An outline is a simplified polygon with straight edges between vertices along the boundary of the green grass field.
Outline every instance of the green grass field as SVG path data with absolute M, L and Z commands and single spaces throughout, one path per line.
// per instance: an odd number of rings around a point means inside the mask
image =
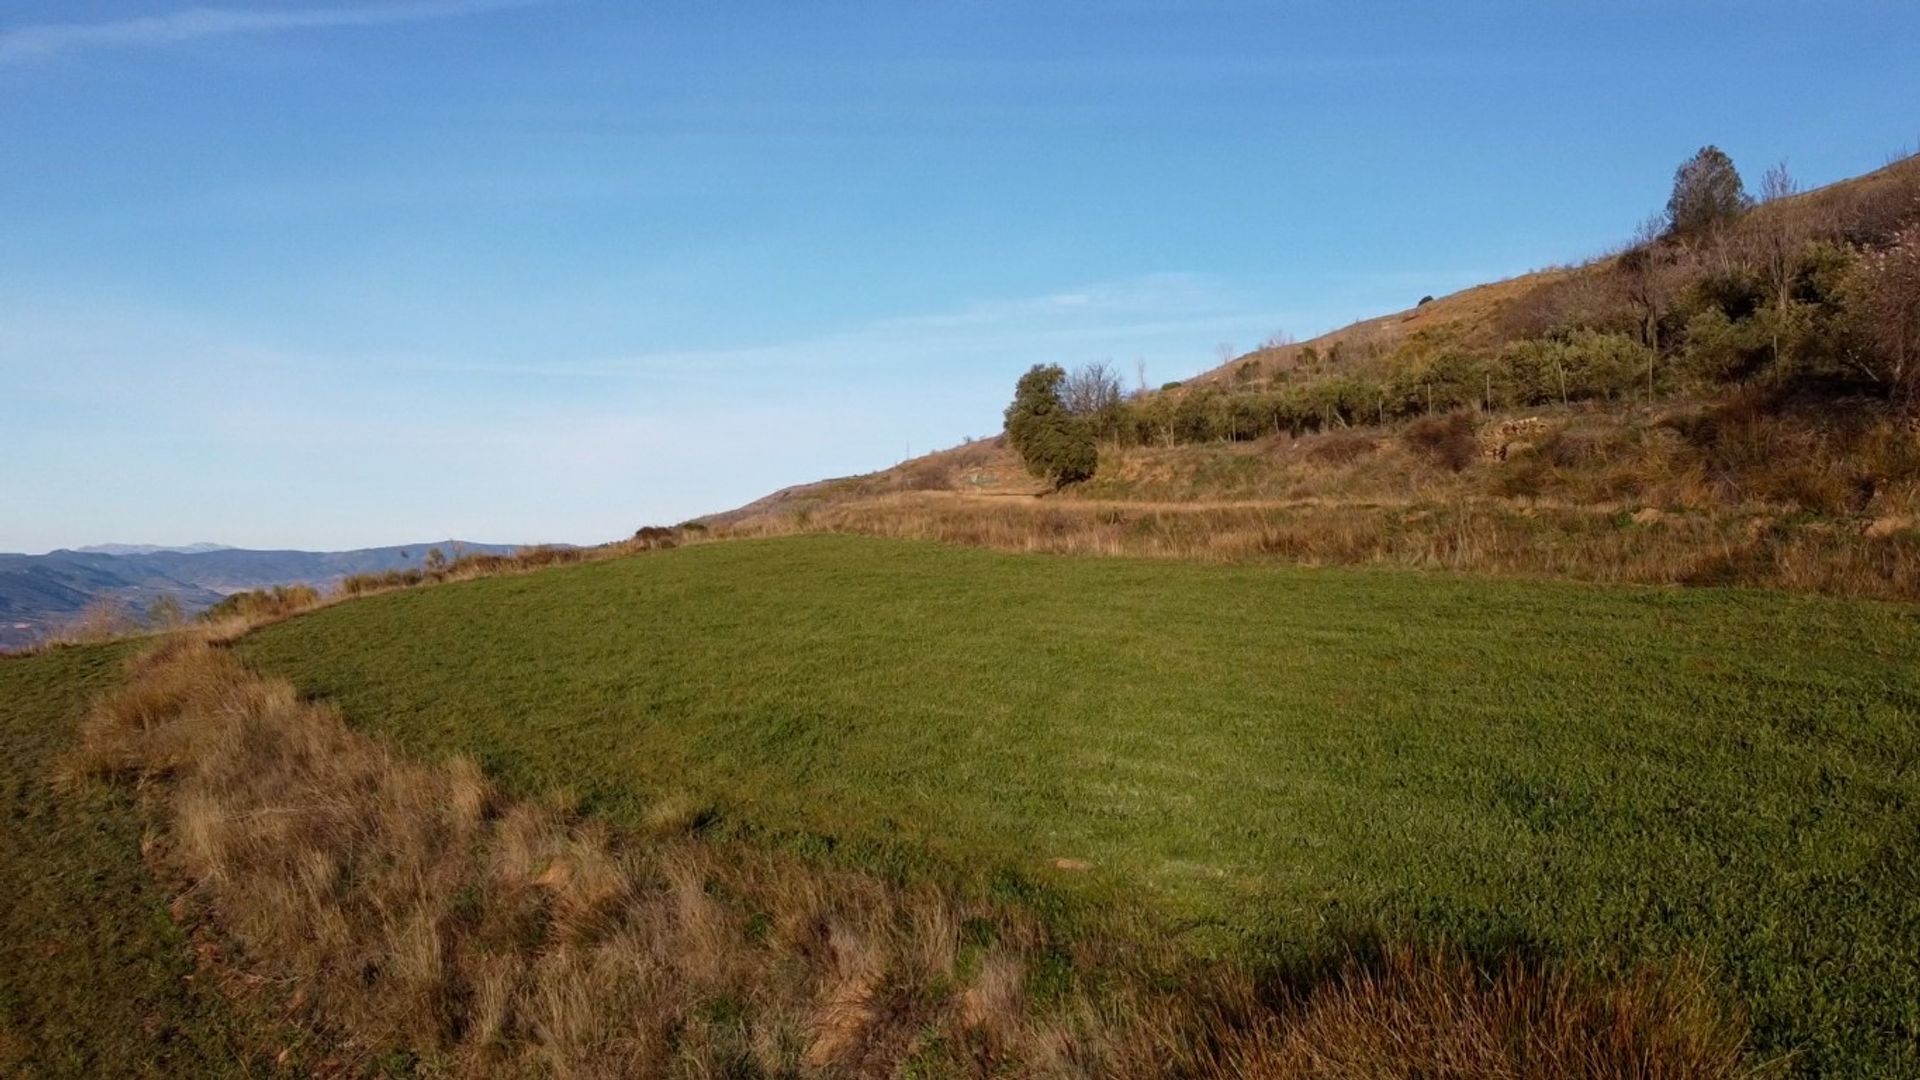
M 1796 1052 L 1795 1071 L 1825 1075 L 1920 1075 L 1920 616 L 1911 608 L 1734 591 L 1615 588 L 1380 571 L 1221 568 L 1163 562 L 1035 557 L 839 536 L 723 543 L 528 575 L 402 592 L 337 606 L 257 633 L 240 644 L 246 658 L 344 706 L 350 719 L 423 753 L 471 752 L 512 791 L 569 790 L 615 820 L 639 821 L 654 800 L 679 792 L 716 805 L 724 823 L 860 852 L 924 850 L 935 865 L 1019 871 L 1092 903 L 1137 897 L 1202 950 L 1241 945 L 1279 961 L 1327 946 L 1357 927 L 1444 937 L 1484 950 L 1530 949 L 1598 968 L 1686 955 L 1706 960 L 1753 1012 L 1764 1053 Z M 1085 874 L 1050 868 L 1056 858 L 1092 863 Z
M 58 759 L 74 744 L 75 721 L 92 695 L 116 684 L 127 649 L 119 647 L 63 649 L 33 657 L 0 660 L 0 808 L 6 819 L 0 834 L 0 1076 L 243 1076 L 269 1071 L 243 1045 L 225 1002 L 212 985 L 196 981 L 185 938 L 169 919 L 165 897 L 140 860 L 141 823 L 127 794 L 101 784 L 56 785 Z

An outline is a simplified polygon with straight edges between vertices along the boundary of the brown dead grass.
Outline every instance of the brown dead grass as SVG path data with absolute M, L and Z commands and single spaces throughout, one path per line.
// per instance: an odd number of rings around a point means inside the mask
M 1596 507 L 1532 501 L 1522 505 L 1484 498 L 1441 501 L 1297 501 L 1201 504 L 981 499 L 947 495 L 898 496 L 823 510 L 803 521 L 771 519 L 735 527 L 740 535 L 827 531 L 966 544 L 1014 552 L 1182 558 L 1216 562 L 1279 561 L 1309 565 L 1376 565 L 1640 584 L 1757 586 L 1831 595 L 1902 600 L 1920 599 L 1920 533 L 1886 524 L 1905 519 L 1879 518 L 1857 522 L 1791 521 L 1765 513 L 1676 513 L 1637 519 L 1624 491 L 1621 501 Z
M 204 636 L 177 634 L 137 660 L 126 688 L 99 703 L 87 721 L 78 769 L 138 784 L 160 836 L 155 856 L 182 876 L 233 945 L 228 961 L 248 971 L 247 985 L 283 988 L 289 1007 L 350 1072 L 405 1051 L 427 1072 L 463 1076 L 884 1076 L 1733 1077 L 1741 1072 L 1742 1024 L 1719 1006 L 1700 973 L 1684 970 L 1613 985 L 1579 980 L 1532 964 L 1474 965 L 1448 949 L 1387 951 L 1384 960 L 1333 963 L 1329 978 L 1277 986 L 1229 965 L 1199 966 L 1149 939 L 1063 941 L 1028 911 L 925 884 L 903 883 L 690 833 L 686 807 L 668 808 L 649 835 L 618 835 L 563 803 L 505 799 L 469 760 L 417 763 L 348 728 L 331 706 L 299 699 L 288 683 L 256 676 Z M 1086 978 L 1038 992 L 1031 973 L 1063 954 Z

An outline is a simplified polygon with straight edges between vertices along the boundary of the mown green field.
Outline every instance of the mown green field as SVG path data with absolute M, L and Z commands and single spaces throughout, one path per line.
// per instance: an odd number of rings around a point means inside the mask
M 28 658 L 0 659 L 0 833 L 0 1076 L 154 1077 L 263 1075 L 270 1068 L 247 1047 L 225 1001 L 211 983 L 196 979 L 186 940 L 169 918 L 166 896 L 150 877 L 140 857 L 141 823 L 127 793 L 101 783 L 57 784 L 59 759 L 75 744 L 75 722 L 93 694 L 111 688 L 120 678 L 126 647 L 65 648 Z
M 398 593 L 341 605 L 257 633 L 240 645 L 248 660 L 342 704 L 353 721 L 424 753 L 470 752 L 516 792 L 572 791 L 596 811 L 634 822 L 668 793 L 712 802 L 724 823 L 856 852 L 927 850 L 933 864 L 1023 872 L 1090 903 L 1137 898 L 1200 949 L 1242 946 L 1287 961 L 1361 927 L 1449 938 L 1486 951 L 1535 950 L 1598 968 L 1688 955 L 1706 960 L 1753 1012 L 1764 1053 L 1795 1052 L 1794 1071 L 1824 1075 L 1920 1075 L 1920 611 L 1911 608 L 1734 591 L 1615 588 L 1382 571 L 1223 568 L 1165 562 L 1037 557 L 844 537 L 810 537 L 707 545 L 561 570 Z M 1091 871 L 1053 869 L 1055 859 L 1084 860 Z

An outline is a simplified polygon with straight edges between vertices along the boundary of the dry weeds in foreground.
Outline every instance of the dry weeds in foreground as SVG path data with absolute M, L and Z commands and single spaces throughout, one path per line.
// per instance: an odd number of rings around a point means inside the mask
M 1021 909 L 677 832 L 690 815 L 663 809 L 655 836 L 619 835 L 565 807 L 504 799 L 469 761 L 418 764 L 349 729 L 332 707 L 299 700 L 288 683 L 258 677 L 206 639 L 176 634 L 137 660 L 127 687 L 99 703 L 85 725 L 81 770 L 140 784 L 169 871 L 187 880 L 256 983 L 285 989 L 284 1006 L 332 1048 L 328 1058 L 299 1063 L 309 1071 L 356 1071 L 388 1055 L 411 1052 L 428 1075 L 773 1076 L 1739 1077 L 1742 1026 L 1716 1005 L 1703 978 L 1686 972 L 1600 987 L 1516 963 L 1486 972 L 1450 954 L 1388 950 L 1384 962 L 1344 964 L 1318 985 L 1287 994 L 1223 965 L 1202 970 L 1116 943 L 1061 942 Z M 1038 977 L 1063 961 L 1092 981 Z

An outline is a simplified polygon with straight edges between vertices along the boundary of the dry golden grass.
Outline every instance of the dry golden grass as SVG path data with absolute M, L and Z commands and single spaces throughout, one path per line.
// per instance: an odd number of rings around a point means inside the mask
M 300 700 L 287 683 L 256 676 L 203 636 L 176 635 L 138 659 L 126 688 L 99 703 L 85 724 L 80 770 L 139 783 L 161 838 L 155 855 L 188 882 L 233 945 L 229 960 L 333 1048 L 328 1066 L 351 1072 L 408 1053 L 424 1071 L 449 1075 L 666 1076 L 732 1075 L 1698 1077 L 1741 1076 L 1742 1027 L 1692 971 L 1601 985 L 1517 962 L 1479 967 L 1446 950 L 1388 950 L 1383 960 L 1333 963 L 1326 978 L 1265 985 L 1231 965 L 1198 966 L 1135 940 L 1060 939 L 1032 914 L 1010 904 L 842 869 L 687 832 L 699 815 L 685 806 L 664 807 L 647 835 L 618 835 L 563 803 L 505 799 L 469 760 L 417 763 L 348 728 L 329 705 Z M 1059 980 L 1058 958 L 1095 979 Z
M 1310 565 L 1382 565 L 1627 583 L 1745 585 L 1833 595 L 1907 600 L 1920 598 L 1920 531 L 1814 521 L 1802 524 L 1756 515 L 1672 514 L 1653 509 L 1510 504 L 1488 499 L 1438 502 L 1342 502 L 1307 499 L 1283 503 L 1137 503 L 1060 500 L 985 500 L 945 495 L 898 496 L 819 511 L 802 522 L 774 518 L 736 527 L 756 535 L 825 531 L 969 544 L 1008 551 L 1098 555 L 1137 555 L 1230 562 L 1270 559 Z

